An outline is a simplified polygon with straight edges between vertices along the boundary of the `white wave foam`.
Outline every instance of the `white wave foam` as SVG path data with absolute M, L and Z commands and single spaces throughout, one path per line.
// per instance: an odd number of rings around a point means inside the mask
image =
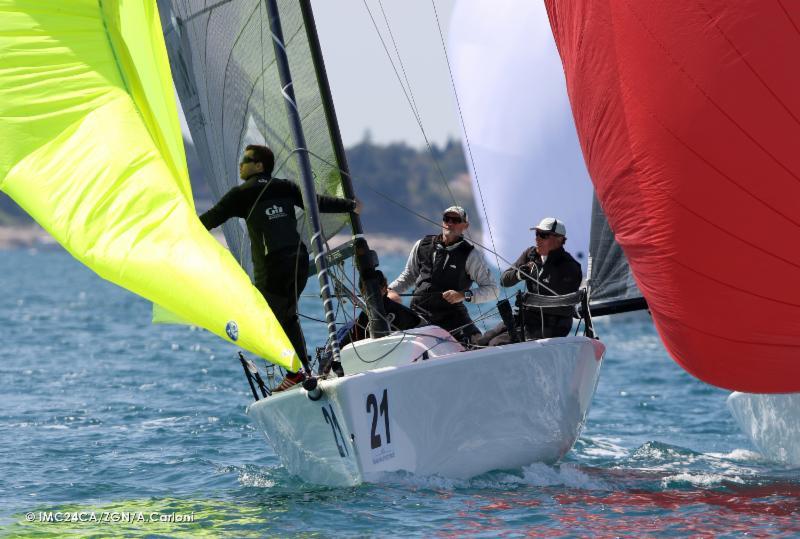
M 549 466 L 542 463 L 534 463 L 524 468 L 523 473 L 524 483 L 536 486 L 563 486 L 571 488 L 575 488 L 591 490 L 610 490 L 609 486 L 603 481 L 591 477 L 586 473 L 582 471 L 572 464 L 563 464 L 557 467 Z
M 686 472 L 676 474 L 662 478 L 661 482 L 662 488 L 668 488 L 682 484 L 688 483 L 694 486 L 703 487 L 715 486 L 724 483 L 722 482 L 745 484 L 744 480 L 738 476 L 731 476 L 727 475 L 703 473 L 693 474 Z
M 171 416 L 167 417 L 143 421 L 140 426 L 145 429 L 152 429 L 165 427 L 174 425 L 191 420 L 191 416 Z
M 720 459 L 738 462 L 755 461 L 759 462 L 765 460 L 762 454 L 748 449 L 739 448 L 741 449 L 735 449 L 728 453 L 708 453 L 709 456 Z
M 591 457 L 618 458 L 627 457 L 629 450 L 617 443 L 623 441 L 618 438 L 591 437 L 586 440 L 592 445 L 584 445 L 580 453 Z
M 260 473 L 253 473 L 243 470 L 239 473 L 238 480 L 240 484 L 247 487 L 268 488 L 274 487 L 277 483 L 273 480 Z

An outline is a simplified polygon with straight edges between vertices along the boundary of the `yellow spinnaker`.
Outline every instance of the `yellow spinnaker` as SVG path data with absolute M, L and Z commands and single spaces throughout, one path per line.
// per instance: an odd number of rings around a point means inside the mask
M 300 367 L 296 353 L 262 297 L 235 260 L 202 226 L 194 209 L 168 61 L 154 0 L 0 0 L 0 188 L 9 195 L 78 259 L 100 275 L 160 305 L 181 317 L 273 362 L 295 370 Z

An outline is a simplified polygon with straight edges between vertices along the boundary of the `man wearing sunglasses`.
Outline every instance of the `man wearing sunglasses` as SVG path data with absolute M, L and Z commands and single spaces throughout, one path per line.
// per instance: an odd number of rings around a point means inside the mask
M 294 208 L 304 208 L 301 191 L 297 184 L 283 179 L 273 178 L 274 156 L 269 147 L 258 145 L 248 145 L 239 164 L 239 176 L 243 183 L 230 189 L 212 208 L 199 217 L 207 229 L 215 228 L 234 216 L 245 219 L 250 240 L 255 286 L 262 294 L 293 345 L 303 365 L 308 365 L 308 356 L 305 342 L 297 314 L 297 302 L 309 276 L 309 253 L 297 230 L 298 223 Z M 359 208 L 355 200 L 318 195 L 318 205 L 321 212 L 334 213 L 358 212 Z M 289 373 L 275 391 L 288 389 L 304 379 L 303 373 Z
M 415 243 L 404 270 L 389 286 L 388 297 L 401 302 L 399 294 L 414 286 L 411 309 L 430 323 L 442 327 L 463 342 L 473 342 L 480 336 L 480 332 L 474 324 L 463 302 L 478 303 L 497 300 L 498 288 L 494 281 L 483 257 L 463 236 L 469 225 L 466 212 L 461 206 L 452 206 L 443 212 L 441 234 L 426 236 Z M 477 283 L 477 288 L 472 288 L 473 283 Z
M 563 248 L 567 240 L 565 223 L 555 218 L 547 217 L 530 230 L 535 230 L 535 245 L 525 250 L 511 267 L 501 274 L 501 285 L 509 288 L 524 280 L 528 292 L 543 295 L 563 295 L 577 291 L 582 281 L 582 272 L 580 264 Z M 574 307 L 557 307 L 539 308 L 526 308 L 523 314 L 526 339 L 534 339 L 565 336 L 571 331 Z M 513 342 L 503 323 L 485 333 L 478 344 L 494 346 Z

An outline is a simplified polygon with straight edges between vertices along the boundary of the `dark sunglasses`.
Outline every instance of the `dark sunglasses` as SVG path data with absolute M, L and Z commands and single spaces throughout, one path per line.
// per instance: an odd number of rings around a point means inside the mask
M 463 222 L 463 221 L 460 217 L 456 216 L 448 215 L 444 215 L 442 219 L 443 222 L 446 223 L 459 224 Z
M 249 163 L 255 163 L 260 162 L 256 159 L 251 157 L 245 156 L 240 160 L 240 165 L 243 165 Z
M 555 234 L 553 234 L 549 232 L 545 232 L 539 231 L 537 230 L 535 234 L 537 238 L 546 239 L 547 239 L 554 235 Z

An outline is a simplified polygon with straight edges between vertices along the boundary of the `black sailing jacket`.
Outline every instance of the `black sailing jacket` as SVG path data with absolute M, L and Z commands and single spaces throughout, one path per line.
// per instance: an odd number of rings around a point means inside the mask
M 265 271 L 268 255 L 278 253 L 284 254 L 301 249 L 302 242 L 297 230 L 297 219 L 295 215 L 295 207 L 304 208 L 301 191 L 295 183 L 284 179 L 272 178 L 267 174 L 257 174 L 250 177 L 243 183 L 231 189 L 218 201 L 216 205 L 200 216 L 201 221 L 208 230 L 215 228 L 232 217 L 240 217 L 246 220 L 251 246 L 251 253 L 254 266 L 255 280 L 259 282 Z M 355 201 L 347 199 L 318 195 L 318 205 L 321 212 L 330 213 L 344 213 L 352 211 L 355 207 Z
M 501 276 L 501 286 L 510 287 L 520 282 L 520 276 L 515 268 L 521 268 L 532 261 L 535 265 L 535 269 L 528 271 L 534 277 L 538 274 L 538 281 L 554 291 L 559 295 L 569 294 L 578 290 L 582 280 L 582 272 L 580 264 L 567 252 L 562 247 L 550 252 L 545 262 L 542 262 L 542 258 L 536 251 L 535 247 L 530 247 L 523 252 L 511 268 L 505 270 Z M 522 276 L 525 281 L 527 290 L 533 293 L 544 295 L 554 295 L 533 280 Z M 545 315 L 571 316 L 574 311 L 573 307 L 553 307 L 544 309 Z

